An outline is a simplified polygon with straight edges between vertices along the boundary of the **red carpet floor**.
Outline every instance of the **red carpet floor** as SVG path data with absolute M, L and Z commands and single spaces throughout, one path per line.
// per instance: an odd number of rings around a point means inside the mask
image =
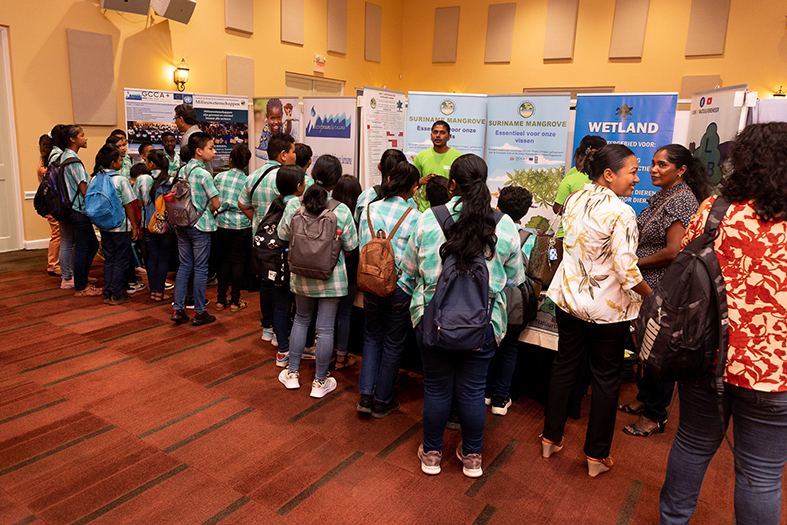
M 613 447 L 615 469 L 595 480 L 588 479 L 582 449 L 586 420 L 568 422 L 565 451 L 546 462 L 540 458 L 538 438 L 543 422 L 543 407 L 532 400 L 519 400 L 505 417 L 488 416 L 484 450 L 484 476 L 474 481 L 465 477 L 453 452 L 460 438 L 459 432 L 446 431 L 442 474 L 431 478 L 421 473 L 416 451 L 421 438 L 421 377 L 411 374 L 396 389 L 403 408 L 382 421 L 359 416 L 356 412 L 358 366 L 334 373 L 339 389 L 320 401 L 308 397 L 314 362 L 302 364 L 302 389 L 287 392 L 278 381 L 274 347 L 260 339 L 256 293 L 244 295 L 251 307 L 238 313 L 220 312 L 216 323 L 201 327 L 172 325 L 170 307 L 149 302 L 146 290 L 121 307 L 103 305 L 100 298 L 78 298 L 58 288 L 59 282 L 41 269 L 0 274 L 0 524 L 173 523 L 492 524 L 657 524 L 658 496 L 676 426 L 677 410 L 665 434 L 643 439 L 616 433 Z M 694 520 L 695 524 L 733 524 L 733 465 L 731 452 L 723 447 L 710 465 Z M 635 385 L 625 384 L 621 399 L 632 399 Z M 619 414 L 618 428 L 637 417 Z M 93 271 L 101 286 L 101 265 L 97 259 Z M 209 288 L 208 297 L 215 300 L 215 288 Z

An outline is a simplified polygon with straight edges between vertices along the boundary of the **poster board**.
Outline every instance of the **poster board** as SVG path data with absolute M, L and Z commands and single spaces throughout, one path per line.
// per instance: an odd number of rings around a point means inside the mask
M 249 106 L 247 97 L 190 93 L 124 88 L 125 120 L 129 146 L 128 151 L 135 162 L 139 160 L 137 148 L 144 140 L 161 149 L 161 135 L 167 131 L 174 133 L 179 144 L 183 133 L 178 130 L 174 122 L 174 108 L 181 104 L 190 104 L 195 110 L 199 128 L 213 137 L 216 154 L 213 164 L 215 174 L 227 168 L 229 156 L 232 149 L 238 143 L 248 143 L 249 135 Z
M 441 119 L 451 126 L 451 137 L 447 145 L 465 154 L 472 153 L 483 157 L 486 131 L 487 95 L 483 94 L 434 93 L 422 92 L 408 92 L 408 99 L 405 154 L 411 161 L 419 151 L 433 147 L 430 137 L 432 123 Z
M 336 156 L 341 162 L 344 174 L 357 175 L 357 126 L 355 122 L 356 108 L 356 97 L 303 97 L 303 113 L 305 125 L 303 141 L 312 148 L 314 161 L 323 154 L 330 154 Z
M 296 142 L 302 142 L 302 124 L 303 120 L 299 103 L 298 97 L 266 97 L 258 98 L 254 97 L 253 102 L 253 114 L 254 148 L 253 152 L 256 159 L 261 159 L 261 165 L 268 161 L 267 149 L 268 141 L 272 133 L 283 132 L 292 136 Z
M 363 123 L 361 137 L 361 156 L 362 164 L 359 177 L 362 188 L 367 189 L 381 182 L 381 175 L 377 165 L 383 154 L 386 150 L 392 148 L 404 150 L 405 146 L 405 135 L 407 103 L 405 92 L 364 86 L 361 101 Z

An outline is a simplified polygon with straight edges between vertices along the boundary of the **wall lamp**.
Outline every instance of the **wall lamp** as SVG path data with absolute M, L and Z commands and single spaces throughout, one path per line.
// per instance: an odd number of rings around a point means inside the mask
M 178 91 L 185 91 L 185 86 L 189 78 L 189 68 L 186 63 L 185 59 L 182 59 L 173 72 L 173 80 L 177 87 Z

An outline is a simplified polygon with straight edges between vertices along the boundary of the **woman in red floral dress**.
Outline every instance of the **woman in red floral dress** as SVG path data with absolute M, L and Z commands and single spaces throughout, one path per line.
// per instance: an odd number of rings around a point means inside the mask
M 722 183 L 721 193 L 731 204 L 722 221 L 715 247 L 726 286 L 729 315 L 729 347 L 725 373 L 724 416 L 727 425 L 732 415 L 736 459 L 735 512 L 737 525 L 755 524 L 762 525 L 779 524 L 781 512 L 782 475 L 787 456 L 787 122 L 749 125 L 732 144 L 728 160 L 731 172 Z M 693 514 L 707 466 L 723 440 L 724 430 L 720 423 L 712 374 L 698 380 L 679 382 L 680 418 L 677 434 L 670 453 L 665 481 L 660 498 L 661 524 L 686 524 Z M 701 233 L 715 196 L 701 203 L 699 212 L 690 223 L 683 240 L 684 247 Z

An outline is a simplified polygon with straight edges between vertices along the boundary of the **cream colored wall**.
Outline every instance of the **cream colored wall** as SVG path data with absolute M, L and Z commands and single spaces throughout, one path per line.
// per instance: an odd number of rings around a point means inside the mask
M 613 0 L 584 0 L 580 1 L 574 60 L 544 63 L 543 52 L 548 0 L 518 0 L 511 64 L 483 64 L 488 4 L 493 3 L 446 0 L 372 0 L 383 7 L 382 64 L 368 62 L 363 59 L 364 33 L 364 0 L 348 0 L 347 56 L 326 53 L 326 0 L 305 0 L 305 45 L 299 46 L 279 43 L 279 0 L 255 0 L 255 35 L 224 30 L 224 1 L 200 0 L 188 26 L 163 19 L 101 11 L 97 0 L 0 0 L 0 25 L 9 26 L 11 62 L 22 191 L 36 190 L 37 138 L 55 124 L 73 121 L 65 28 L 112 34 L 116 59 L 115 70 L 119 124 L 123 118 L 122 87 L 133 87 L 172 90 L 172 65 L 184 57 L 192 69 L 187 91 L 206 93 L 226 93 L 226 54 L 255 58 L 255 91 L 258 96 L 284 93 L 285 71 L 311 75 L 313 54 L 328 55 L 325 77 L 344 80 L 349 95 L 355 86 L 372 85 L 407 90 L 495 93 L 521 92 L 523 87 L 614 85 L 618 91 L 678 91 L 682 76 L 720 74 L 724 85 L 747 83 L 763 97 L 787 83 L 787 28 L 781 3 L 770 0 L 732 0 L 725 52 L 723 57 L 685 59 L 684 55 L 691 3 L 685 0 L 651 0 L 643 59 L 609 61 L 608 54 L 614 11 Z M 461 5 L 458 56 L 456 64 L 432 64 L 431 59 L 435 7 Z M 47 223 L 35 214 L 30 201 L 24 201 L 24 230 L 27 241 L 48 237 Z M 89 166 L 99 145 L 114 126 L 86 127 L 90 145 L 83 155 Z
M 724 56 L 686 59 L 684 55 L 691 2 L 686 0 L 651 0 L 642 60 L 608 60 L 615 5 L 613 0 L 580 0 L 574 57 L 571 61 L 544 62 L 543 56 L 548 0 L 518 0 L 511 64 L 484 64 L 484 56 L 488 5 L 502 0 L 475 2 L 444 0 L 404 0 L 405 24 L 403 28 L 403 85 L 409 90 L 497 93 L 521 92 L 524 87 L 583 86 L 615 86 L 618 92 L 679 91 L 682 76 L 720 74 L 725 86 L 748 83 L 752 89 L 767 97 L 783 83 L 787 86 L 787 27 L 783 3 L 770 0 L 732 0 Z M 456 64 L 431 64 L 435 7 L 461 5 L 457 57 Z
M 37 189 L 36 171 L 38 137 L 56 124 L 73 122 L 66 28 L 112 34 L 115 57 L 115 76 L 119 126 L 87 126 L 88 148 L 79 153 L 90 170 L 97 150 L 111 130 L 124 126 L 123 87 L 173 90 L 172 73 L 174 63 L 184 57 L 191 68 L 187 91 L 203 93 L 226 93 L 226 54 L 255 58 L 255 90 L 258 95 L 284 94 L 286 72 L 313 75 L 313 54 L 328 55 L 325 78 L 345 80 L 347 94 L 354 94 L 354 87 L 366 84 L 400 87 L 402 8 L 400 0 L 374 0 L 383 10 L 382 63 L 364 61 L 364 0 L 348 0 L 347 55 L 327 54 L 327 2 L 323 0 L 305 0 L 304 46 L 280 43 L 280 0 L 255 1 L 254 35 L 224 30 L 224 2 L 220 0 L 199 0 L 191 21 L 186 25 L 164 19 L 102 10 L 96 0 L 0 0 L 0 24 L 9 27 L 11 68 L 22 192 Z M 30 201 L 23 201 L 24 236 L 27 241 L 48 238 L 48 223 L 36 214 Z

